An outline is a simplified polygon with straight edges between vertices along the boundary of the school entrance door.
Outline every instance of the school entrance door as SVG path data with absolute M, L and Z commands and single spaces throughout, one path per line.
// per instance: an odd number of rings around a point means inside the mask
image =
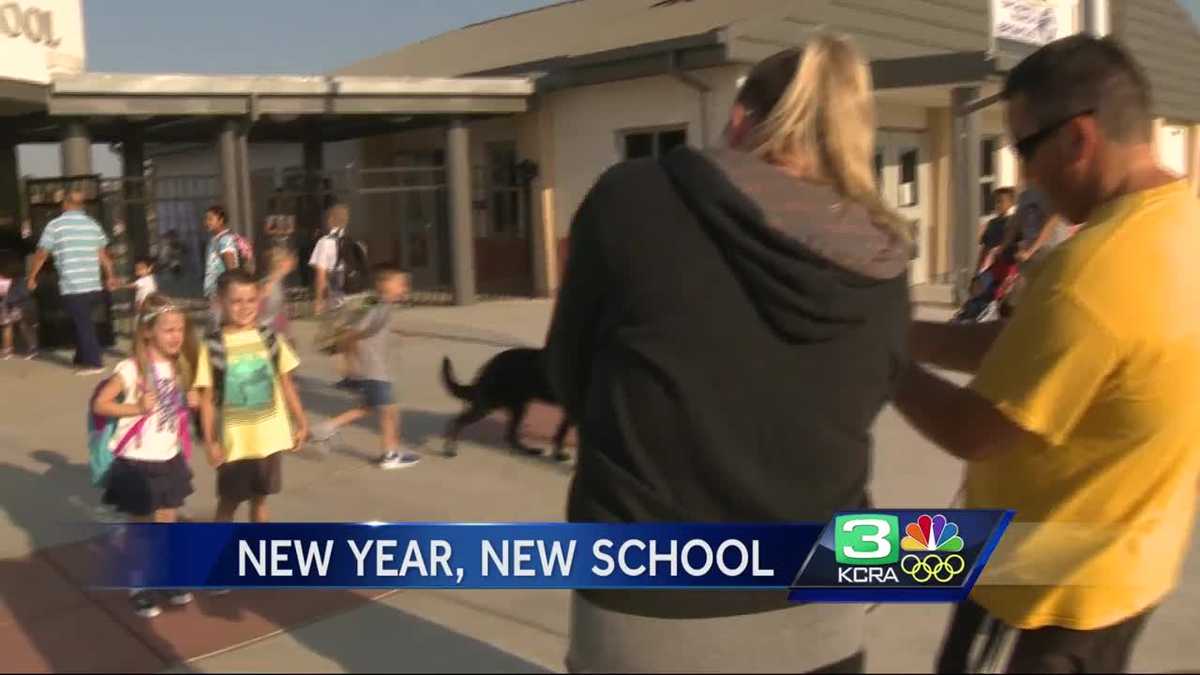
M 917 224 L 915 232 L 919 256 L 910 264 L 910 283 L 914 285 L 928 283 L 931 240 L 930 235 L 931 180 L 927 134 L 920 132 L 894 131 L 880 131 L 877 135 L 875 162 L 876 180 L 886 203 Z

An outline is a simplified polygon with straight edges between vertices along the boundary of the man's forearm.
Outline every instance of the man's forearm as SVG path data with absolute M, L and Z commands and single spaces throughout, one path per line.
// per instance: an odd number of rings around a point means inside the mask
M 970 373 L 976 372 L 987 353 L 1003 328 L 1003 322 L 992 322 L 957 324 L 923 321 L 913 321 L 909 333 L 910 355 L 913 361 L 930 364 L 940 368 Z
M 1040 437 L 1019 426 L 1006 416 L 992 403 L 970 388 L 958 386 L 913 363 L 901 377 L 893 403 L 898 412 L 920 433 L 949 454 L 967 461 L 978 461 L 997 457 L 1016 448 L 1045 443 Z
M 116 279 L 112 259 L 106 249 L 100 249 L 99 256 L 99 261 L 107 281 L 111 282 Z
M 964 459 L 971 459 L 972 453 L 962 439 L 963 422 L 959 408 L 959 399 L 964 393 L 961 388 L 931 373 L 920 365 L 912 364 L 901 378 L 893 404 L 896 409 L 919 433 L 952 455 Z

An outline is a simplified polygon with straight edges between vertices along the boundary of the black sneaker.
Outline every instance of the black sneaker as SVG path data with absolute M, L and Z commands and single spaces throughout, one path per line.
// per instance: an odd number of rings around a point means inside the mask
M 130 600 L 136 614 L 140 617 L 148 619 L 156 617 L 160 615 L 162 611 L 155 599 L 153 592 L 145 590 L 141 590 L 131 595 Z
M 185 606 L 191 603 L 194 599 L 193 594 L 187 591 L 168 591 L 166 594 L 167 600 L 170 605 L 177 607 Z

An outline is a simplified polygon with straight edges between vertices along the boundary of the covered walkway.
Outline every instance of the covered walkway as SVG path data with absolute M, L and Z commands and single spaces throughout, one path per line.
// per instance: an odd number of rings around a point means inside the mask
M 124 188 L 130 203 L 123 216 L 127 229 L 131 257 L 148 253 L 151 241 L 141 191 L 145 184 L 146 147 L 151 144 L 212 144 L 220 160 L 214 198 L 226 205 L 233 227 L 248 238 L 259 236 L 248 145 L 259 142 L 300 143 L 303 147 L 304 191 L 310 196 L 308 220 L 314 223 L 321 205 L 324 144 L 414 129 L 444 129 L 447 148 L 441 165 L 420 168 L 439 175 L 432 182 L 445 189 L 447 274 L 456 304 L 469 304 L 476 298 L 472 213 L 472 174 L 469 157 L 469 120 L 525 113 L 535 89 L 531 80 L 523 78 L 455 78 L 168 75 L 85 73 L 53 77 L 48 87 L 24 86 L 3 119 L 5 133 L 0 138 L 0 212 L 20 213 L 16 147 L 23 143 L 60 143 L 64 178 L 92 176 L 91 145 L 98 142 L 119 146 L 123 161 Z M 10 218 L 6 227 L 16 227 L 15 218 Z

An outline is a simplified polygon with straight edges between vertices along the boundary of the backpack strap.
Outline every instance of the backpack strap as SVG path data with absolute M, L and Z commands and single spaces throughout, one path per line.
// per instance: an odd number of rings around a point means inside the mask
M 260 336 L 267 348 L 271 362 L 278 372 L 281 349 L 278 334 L 273 327 L 268 324 L 261 324 L 258 329 Z
M 220 406 L 223 401 L 224 373 L 227 367 L 227 362 L 224 341 L 222 332 L 218 329 L 209 332 L 205 335 L 204 342 L 207 349 L 212 378 L 212 386 L 215 405 Z

